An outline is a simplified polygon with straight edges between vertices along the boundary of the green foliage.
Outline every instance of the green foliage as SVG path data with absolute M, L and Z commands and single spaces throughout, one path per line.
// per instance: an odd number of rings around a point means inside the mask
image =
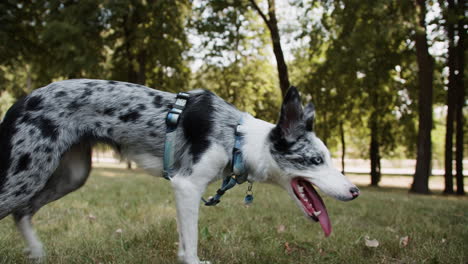
M 241 110 L 246 111 L 255 116 L 271 122 L 275 122 L 281 100 L 281 94 L 276 82 L 275 77 L 274 68 L 266 60 L 256 59 L 244 58 L 237 64 L 231 64 L 227 66 L 222 66 L 208 65 L 200 69 L 194 85 L 195 88 L 205 88 L 207 87 L 229 102 L 235 105 Z
M 107 13 L 106 20 L 108 29 L 105 34 L 106 43 L 110 48 L 110 79 L 141 83 L 164 90 L 176 91 L 187 88 L 190 73 L 184 55 L 189 47 L 185 28 L 190 12 L 190 1 L 154 1 L 132 0 L 121 0 L 117 1 L 109 1 L 104 7 Z
M 298 50 L 295 63 L 297 70 L 291 76 L 310 96 L 317 108 L 317 132 L 331 147 L 336 143 L 339 131 L 338 126 L 342 119 L 353 127 L 347 132 L 357 137 L 367 137 L 372 129 L 381 145 L 381 152 L 388 157 L 392 157 L 392 152 L 405 137 L 399 137 L 404 128 L 409 132 L 414 126 L 409 114 L 414 98 L 409 90 L 414 88 L 413 79 L 403 79 L 401 72 L 405 64 L 414 64 L 414 56 L 408 56 L 411 50 L 408 40 L 411 27 L 410 18 L 404 3 L 393 1 L 349 1 L 345 3 L 337 1 L 316 1 L 305 11 L 306 15 L 318 9 L 325 10 L 320 19 L 302 21 L 304 30 L 300 37 L 308 39 L 306 49 Z M 407 141 L 411 149 L 414 141 Z

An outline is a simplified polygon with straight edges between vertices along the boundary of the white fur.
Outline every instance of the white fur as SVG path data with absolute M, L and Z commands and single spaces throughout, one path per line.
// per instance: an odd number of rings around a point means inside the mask
M 208 262 L 200 262 L 197 252 L 198 236 L 198 218 L 200 202 L 202 196 L 208 184 L 222 174 L 224 168 L 227 164 L 229 160 L 228 155 L 224 150 L 222 146 L 212 145 L 206 152 L 198 163 L 194 167 L 191 175 L 176 174 L 171 180 L 175 195 L 177 210 L 177 221 L 179 233 L 179 244 L 178 257 L 181 262 L 185 264 L 189 264 L 210 263 Z
M 30 259 L 35 260 L 33 261 L 41 262 L 45 256 L 45 252 L 44 252 L 42 244 L 39 240 L 35 233 L 31 223 L 31 219 L 28 215 L 20 219 L 17 223 L 17 227 L 27 244 L 27 248 L 25 249 Z

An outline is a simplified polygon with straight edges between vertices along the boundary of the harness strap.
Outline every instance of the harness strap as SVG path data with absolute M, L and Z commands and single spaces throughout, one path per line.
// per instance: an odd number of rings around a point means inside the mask
M 163 165 L 163 175 L 165 179 L 170 180 L 173 175 L 173 167 L 175 162 L 174 155 L 174 147 L 177 134 L 177 128 L 180 117 L 182 113 L 189 98 L 189 94 L 182 92 L 177 94 L 175 103 L 171 109 L 168 113 L 166 119 L 166 130 L 164 150 Z
M 241 118 L 235 132 L 235 141 L 233 150 L 232 169 L 232 175 L 224 179 L 221 188 L 217 190 L 216 194 L 207 201 L 203 197 L 202 200 L 206 206 L 213 206 L 219 203 L 221 198 L 225 193 L 227 191 L 232 188 L 237 184 L 241 184 L 247 181 L 248 175 L 245 163 L 243 157 L 241 148 L 243 143 L 243 136 L 240 130 L 242 123 L 242 118 Z M 251 184 L 249 188 L 250 190 L 249 197 L 246 199 L 246 203 L 250 203 L 253 199 L 251 192 Z

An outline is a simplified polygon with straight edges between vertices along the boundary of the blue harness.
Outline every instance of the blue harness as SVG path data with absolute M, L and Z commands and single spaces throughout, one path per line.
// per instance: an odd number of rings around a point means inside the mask
M 247 181 L 248 175 L 246 166 L 243 157 L 241 149 L 243 142 L 243 134 L 239 131 L 242 124 L 242 117 L 238 123 L 235 133 L 235 142 L 232 155 L 231 170 L 232 168 L 232 175 L 224 179 L 221 188 L 217 190 L 216 194 L 208 199 L 208 201 L 202 198 L 202 200 L 206 206 L 213 206 L 219 203 L 221 198 L 225 192 L 238 184 L 241 184 Z M 176 138 L 177 126 L 181 115 L 189 98 L 189 94 L 185 93 L 177 93 L 176 102 L 168 113 L 166 119 L 166 136 L 164 148 L 163 167 L 163 175 L 165 179 L 169 180 L 173 177 L 174 153 L 174 145 Z M 248 182 L 250 183 L 244 200 L 245 204 L 249 204 L 253 202 L 252 186 L 252 182 Z

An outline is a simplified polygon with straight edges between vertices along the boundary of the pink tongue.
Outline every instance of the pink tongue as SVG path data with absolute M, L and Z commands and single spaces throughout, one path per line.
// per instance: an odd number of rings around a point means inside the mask
M 309 201 L 312 199 L 312 203 L 315 210 L 316 211 L 321 211 L 321 214 L 317 217 L 326 237 L 328 237 L 331 233 L 332 229 L 330 220 L 324 203 L 321 197 L 320 196 L 309 182 L 305 181 L 300 181 L 301 184 L 304 188 L 308 197 Z
M 326 237 L 328 237 L 331 233 L 332 229 L 330 220 L 324 203 L 320 196 L 313 187 L 311 183 L 307 181 L 300 178 L 295 178 L 292 182 L 292 186 L 298 194 L 298 186 L 304 187 L 304 193 L 308 201 L 308 203 L 301 198 L 299 198 L 305 207 L 306 210 L 309 215 L 313 215 L 314 210 L 316 212 L 321 211 L 320 215 L 317 217 Z M 310 207 L 310 203 L 312 203 L 313 208 Z

